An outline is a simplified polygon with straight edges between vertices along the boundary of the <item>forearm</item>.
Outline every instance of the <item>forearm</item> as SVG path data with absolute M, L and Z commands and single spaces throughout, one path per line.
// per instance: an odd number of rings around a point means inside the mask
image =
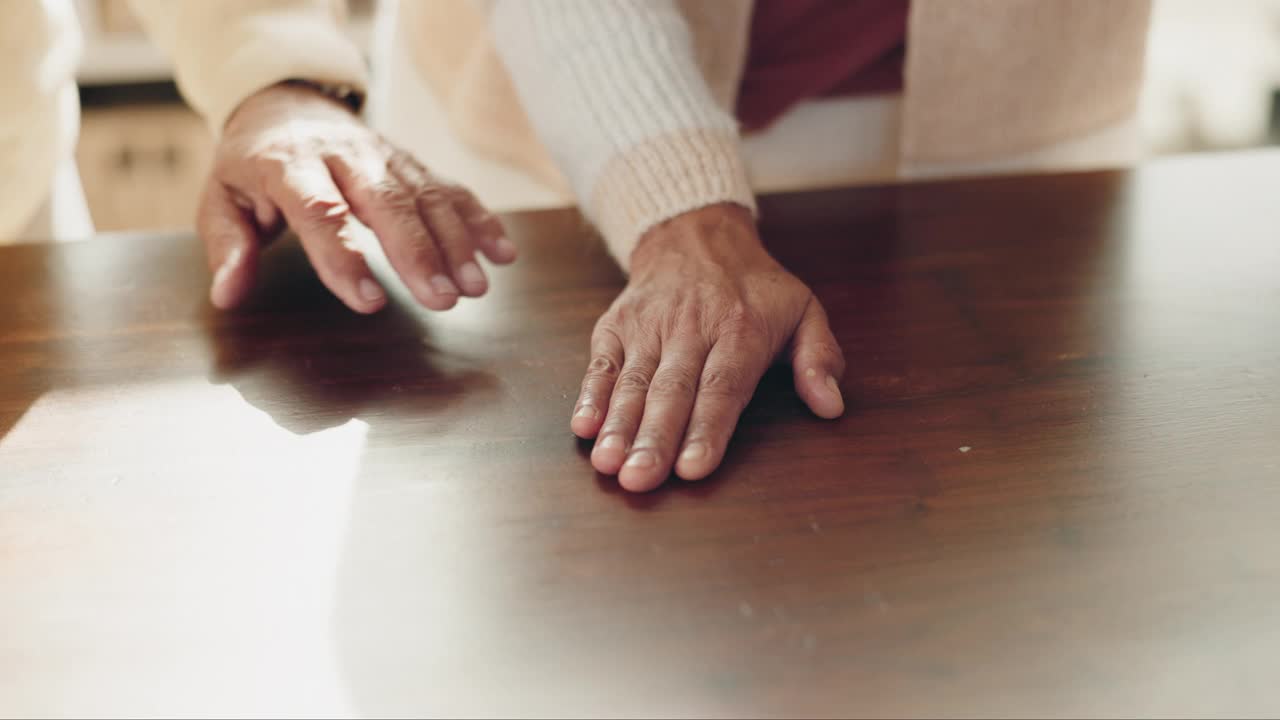
M 715 102 L 698 67 L 688 27 L 674 2 L 567 0 L 536 2 L 501 0 L 493 5 L 491 21 L 496 42 L 534 126 L 572 182 L 584 211 L 597 225 L 624 268 L 639 238 L 654 225 L 693 209 L 727 201 L 754 210 L 754 200 L 739 157 L 736 120 Z

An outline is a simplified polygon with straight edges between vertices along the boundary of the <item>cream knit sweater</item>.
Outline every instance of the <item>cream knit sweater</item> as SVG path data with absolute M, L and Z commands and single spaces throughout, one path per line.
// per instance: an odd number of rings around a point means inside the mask
M 148 30 L 151 39 L 173 58 L 178 83 L 189 102 L 205 116 L 216 133 L 235 106 L 254 91 L 288 78 L 305 77 L 366 85 L 365 68 L 359 50 L 341 33 L 342 0 L 130 0 L 133 8 Z M 0 28 L 0 122 L 0 243 L 13 238 L 24 228 L 49 191 L 57 165 L 72 154 L 78 127 L 78 104 L 74 78 L 81 49 L 81 35 L 71 0 L 3 0 Z
M 745 63 L 752 0 L 462 0 L 402 1 L 401 21 L 422 39 L 414 48 L 418 66 L 445 108 L 455 133 L 475 148 L 511 162 L 554 184 L 562 170 L 579 201 L 624 267 L 639 236 L 652 225 L 692 207 L 726 201 L 753 206 L 751 188 L 743 169 L 732 110 Z M 912 0 L 896 177 L 930 174 L 953 164 L 991 168 L 1105 133 L 1134 115 L 1141 81 L 1149 7 L 1147 0 Z M 840 142 L 839 138 L 821 137 L 812 142 Z
M 401 22 L 413 28 L 417 64 L 446 109 L 458 135 L 479 150 L 523 168 L 550 183 L 567 182 L 624 267 L 634 243 L 650 227 L 681 212 L 720 201 L 754 207 L 753 194 L 740 160 L 737 125 L 731 113 L 743 67 L 752 4 L 743 0 L 402 0 Z M 985 162 L 1089 134 L 1132 115 L 1137 100 L 1148 10 L 1146 0 L 916 0 L 912 3 L 899 155 L 904 166 L 964 159 Z M 237 104 L 251 92 L 290 77 L 365 86 L 365 71 L 358 51 L 341 35 L 337 0 L 132 0 L 154 40 L 173 57 L 180 89 L 216 132 Z M 69 44 L 66 13 L 50 12 L 66 0 L 7 0 L 58 29 L 23 46 L 28 68 L 50 48 Z M 0 178 L 11 177 L 15 152 L 0 145 Z M 20 209 L 0 203 L 0 232 Z M 36 94 L 46 101 L 55 93 L 42 86 Z M 38 114 L 25 113 L 25 133 Z
M 0 243 L 16 237 L 43 202 L 52 185 L 56 168 L 70 156 L 78 129 L 78 100 L 74 80 L 81 44 L 79 28 L 70 0 L 6 0 L 0 22 L 0 64 L 4 69 L 0 74 Z
M 524 110 L 535 130 L 569 180 L 575 194 L 623 264 L 635 240 L 653 224 L 686 211 L 718 202 L 733 202 L 755 209 L 753 195 L 740 159 L 736 121 L 725 107 L 732 95 L 717 100 L 701 70 L 689 26 L 675 3 L 647 0 L 541 0 L 534 2 L 508 0 L 492 4 L 490 27 Z M 736 33 L 747 15 L 735 10 L 744 3 L 719 2 Z

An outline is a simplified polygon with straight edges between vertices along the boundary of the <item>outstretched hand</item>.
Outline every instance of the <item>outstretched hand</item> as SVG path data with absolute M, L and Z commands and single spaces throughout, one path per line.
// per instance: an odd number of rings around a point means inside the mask
M 845 363 L 822 307 L 807 286 L 777 263 L 762 246 L 751 213 L 737 205 L 722 204 L 688 212 L 649 231 L 632 255 L 632 274 L 626 288 L 596 324 L 592 337 L 591 358 L 571 420 L 572 432 L 585 439 L 596 438 L 590 461 L 598 472 L 616 476 L 625 489 L 644 492 L 662 484 L 673 471 L 686 481 L 704 478 L 719 466 L 738 420 L 766 369 L 781 356 L 792 365 L 796 392 L 817 416 L 835 419 L 845 407 L 838 385 Z
M 391 265 L 418 302 L 430 309 L 445 310 L 455 305 L 460 296 L 481 296 L 488 288 L 488 279 L 476 260 L 477 251 L 495 263 L 512 263 L 517 252 L 498 221 L 466 189 L 440 181 L 412 156 L 383 139 L 343 105 L 314 90 L 290 85 L 275 85 L 246 99 L 231 116 L 217 147 L 214 166 L 202 197 L 196 225 L 214 275 L 210 294 L 213 304 L 226 310 L 240 303 L 253 285 L 259 251 L 286 223 L 295 231 L 321 281 L 350 308 L 362 314 L 377 311 L 388 297 L 351 241 L 350 219 L 354 216 L 374 231 Z

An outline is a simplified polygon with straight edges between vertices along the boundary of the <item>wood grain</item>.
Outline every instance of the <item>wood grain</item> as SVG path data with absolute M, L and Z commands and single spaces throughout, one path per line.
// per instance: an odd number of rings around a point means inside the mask
M 207 275 L 192 237 L 111 236 L 72 246 L 0 248 L 0 588 L 0 714 L 1000 716 L 1274 715 L 1280 712 L 1280 227 L 1280 154 L 1260 153 L 1164 162 L 1134 174 L 1094 173 L 834 191 L 768 198 L 763 205 L 767 242 L 825 302 L 851 366 L 843 385 L 850 412 L 836 423 L 812 419 L 791 393 L 787 372 L 766 376 L 721 471 L 707 481 L 634 497 L 597 475 L 566 427 L 592 324 L 624 281 L 572 213 L 514 215 L 507 220 L 525 255 L 515 268 L 497 270 L 492 295 L 438 316 L 402 304 L 359 318 L 329 298 L 288 243 L 272 250 L 260 292 L 245 311 L 217 315 L 205 302 Z

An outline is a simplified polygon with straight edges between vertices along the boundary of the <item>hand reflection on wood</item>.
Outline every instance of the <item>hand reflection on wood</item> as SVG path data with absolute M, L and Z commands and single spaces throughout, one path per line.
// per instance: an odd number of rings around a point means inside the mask
M 206 321 L 214 362 L 212 381 L 231 385 L 252 405 L 269 414 L 280 426 L 301 435 L 339 425 L 353 418 L 367 422 L 374 442 L 381 419 L 389 415 L 418 414 L 426 427 L 439 429 L 437 412 L 465 399 L 469 402 L 493 402 L 497 384 L 493 376 L 462 356 L 444 351 L 433 344 L 428 312 L 393 300 L 382 311 L 366 316 L 347 311 L 317 279 L 300 247 L 290 243 L 270 249 L 262 259 L 258 285 L 242 309 L 230 312 L 208 311 Z

